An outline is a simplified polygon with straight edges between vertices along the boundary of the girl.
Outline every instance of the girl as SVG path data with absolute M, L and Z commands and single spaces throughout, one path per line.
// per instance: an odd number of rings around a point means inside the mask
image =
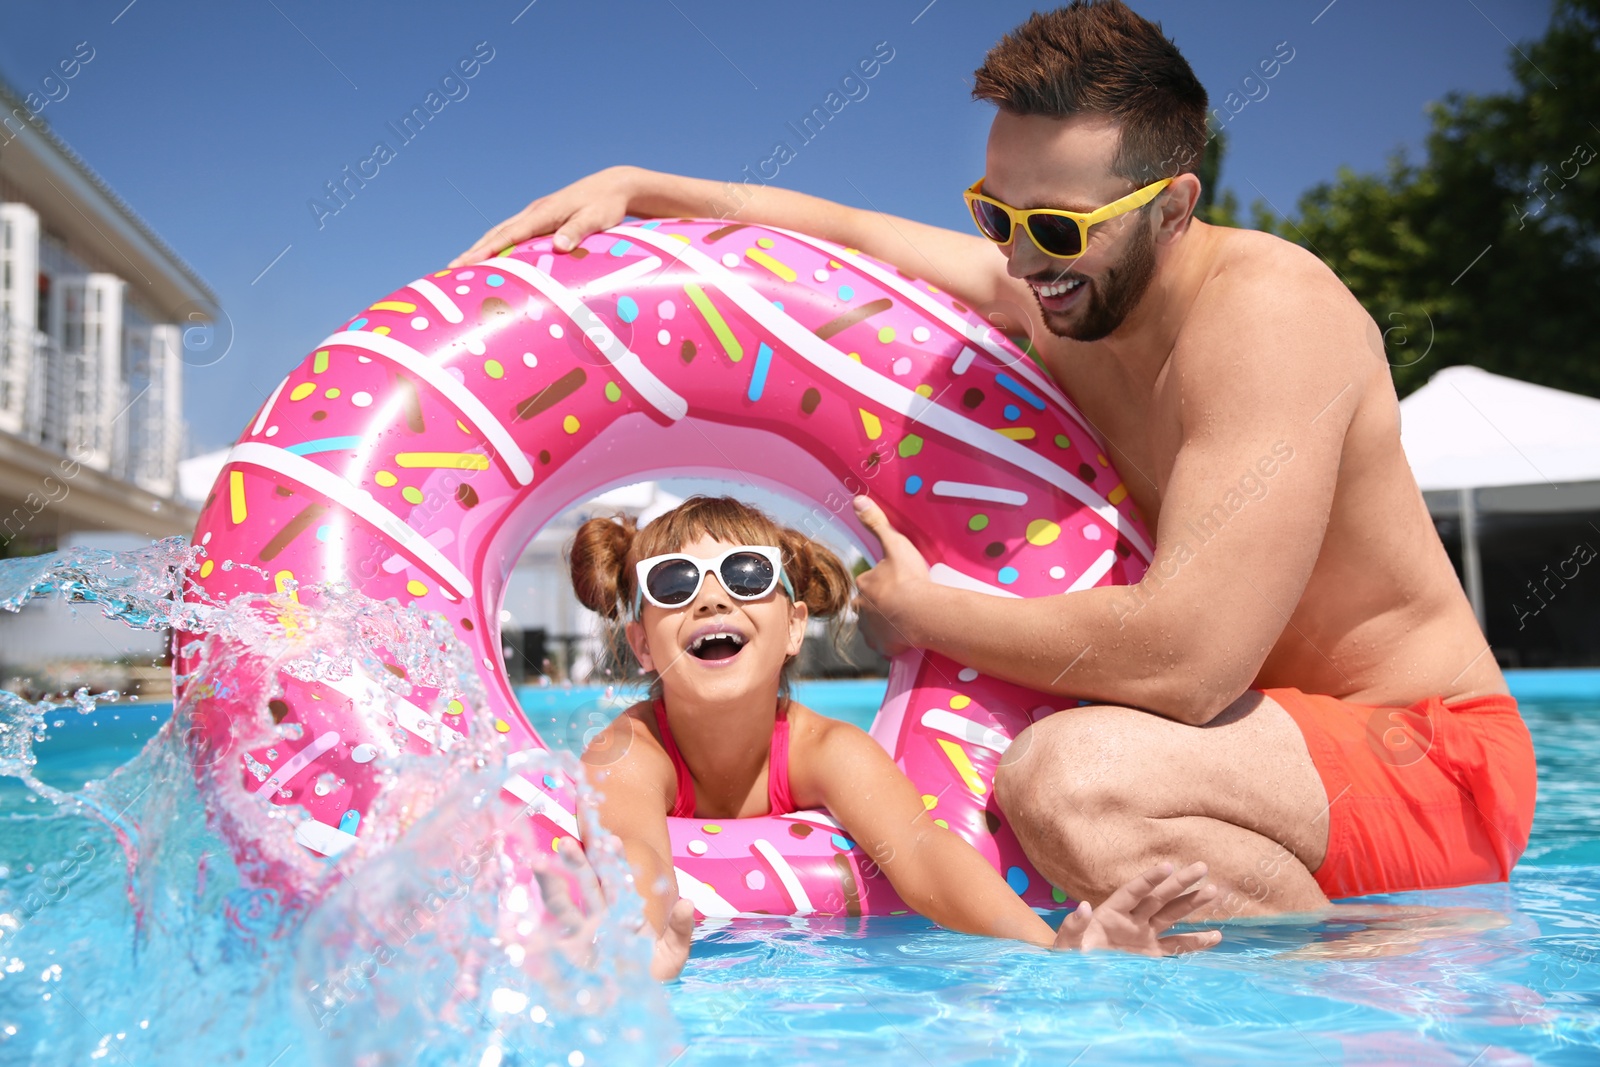
M 788 667 L 801 648 L 808 618 L 835 616 L 848 606 L 852 581 L 835 554 L 733 498 L 693 497 L 639 531 L 631 519 L 592 518 L 579 529 L 568 556 L 577 599 L 624 631 L 628 646 L 651 680 L 651 699 L 631 707 L 590 743 L 582 758 L 589 779 L 604 795 L 597 808 L 601 823 L 620 838 L 658 938 L 652 972 L 663 980 L 677 976 L 688 956 L 693 907 L 677 895 L 666 820 L 669 815 L 723 820 L 824 807 L 879 865 L 906 903 L 946 928 L 1060 948 L 1116 948 L 1156 955 L 1209 947 L 1221 939 L 1218 932 L 1161 937 L 1166 929 L 1216 896 L 1214 886 L 1195 889 L 1205 872 L 1201 863 L 1174 874 L 1167 864 L 1135 879 L 1095 910 L 1085 901 L 1053 932 L 968 842 L 931 822 L 917 790 L 880 746 L 856 726 L 818 714 L 788 698 Z

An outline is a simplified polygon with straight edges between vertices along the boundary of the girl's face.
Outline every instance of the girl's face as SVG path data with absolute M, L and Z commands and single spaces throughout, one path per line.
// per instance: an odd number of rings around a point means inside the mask
M 803 602 L 791 603 L 780 581 L 766 597 L 748 602 L 729 596 L 715 571 L 706 573 L 696 597 L 681 607 L 664 609 L 645 601 L 640 619 L 627 623 L 626 636 L 641 666 L 660 675 L 665 692 L 701 701 L 720 702 L 755 696 L 774 685 L 787 658 L 800 652 L 809 610 Z M 707 560 L 739 545 L 703 536 L 679 549 L 682 553 Z

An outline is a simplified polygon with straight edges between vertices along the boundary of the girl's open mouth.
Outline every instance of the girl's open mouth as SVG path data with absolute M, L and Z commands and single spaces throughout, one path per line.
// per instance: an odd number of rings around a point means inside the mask
M 687 651 L 696 658 L 706 661 L 718 661 L 730 659 L 736 656 L 748 641 L 743 635 L 728 631 L 719 631 L 700 635 L 691 642 Z

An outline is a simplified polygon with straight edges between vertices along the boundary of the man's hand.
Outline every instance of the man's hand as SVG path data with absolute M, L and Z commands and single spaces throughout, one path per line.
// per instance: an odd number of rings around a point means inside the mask
M 1216 885 L 1199 886 L 1208 871 L 1204 863 L 1195 863 L 1176 873 L 1169 863 L 1150 869 L 1121 887 L 1097 909 L 1085 901 L 1061 923 L 1054 944 L 1055 949 L 1089 951 L 1109 949 L 1149 956 L 1173 955 L 1215 947 L 1223 935 L 1216 930 L 1161 937 L 1166 930 L 1216 897 Z
M 858 594 L 854 605 L 860 617 L 859 627 L 868 644 L 886 656 L 892 656 L 913 647 L 900 621 L 919 595 L 926 593 L 931 581 L 926 561 L 911 541 L 893 527 L 881 509 L 867 496 L 856 496 L 853 501 L 858 518 L 879 540 L 883 549 L 881 560 L 857 579 Z
M 596 172 L 553 193 L 536 199 L 521 211 L 489 230 L 468 250 L 455 258 L 448 266 L 452 268 L 489 258 L 505 248 L 532 237 L 554 233 L 553 247 L 559 252 L 568 252 L 587 236 L 620 223 L 626 215 L 639 172 L 637 168 L 618 166 Z

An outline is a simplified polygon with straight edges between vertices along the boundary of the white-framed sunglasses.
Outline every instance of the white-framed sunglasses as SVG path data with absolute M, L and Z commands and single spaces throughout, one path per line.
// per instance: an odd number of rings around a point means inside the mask
M 794 590 L 783 569 L 781 551 L 775 546 L 746 546 L 733 547 L 713 558 L 705 559 L 682 553 L 662 554 L 638 561 L 635 571 L 637 593 L 634 608 L 635 618 L 641 614 L 644 600 L 667 611 L 684 606 L 696 597 L 708 572 L 715 572 L 725 591 L 734 598 L 743 601 L 757 600 L 769 595 L 780 582 L 792 601 L 795 597 Z

